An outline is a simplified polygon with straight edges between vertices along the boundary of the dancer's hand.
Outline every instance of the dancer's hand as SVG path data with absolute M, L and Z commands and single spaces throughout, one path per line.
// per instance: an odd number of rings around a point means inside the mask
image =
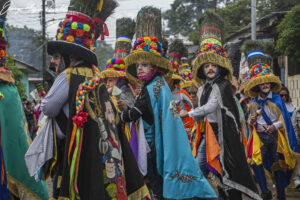
M 122 111 L 126 111 L 127 110 L 127 106 L 125 101 L 120 99 L 118 99 L 117 104 L 118 108 Z
M 257 115 L 254 115 L 250 117 L 250 124 L 253 125 L 257 120 Z
M 180 113 L 180 117 L 183 118 L 184 118 L 188 116 L 188 112 L 185 110 L 181 110 Z
M 109 87 L 111 88 L 107 88 L 108 93 L 111 94 L 113 90 L 113 87 Z
M 276 129 L 277 128 L 273 125 L 269 125 L 268 127 L 267 125 L 266 132 L 270 134 L 274 132 Z

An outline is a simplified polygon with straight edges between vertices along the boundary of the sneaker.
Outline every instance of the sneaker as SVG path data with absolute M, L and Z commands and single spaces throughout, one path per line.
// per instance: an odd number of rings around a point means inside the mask
M 269 190 L 267 193 L 262 193 L 261 198 L 262 196 L 263 200 L 271 200 L 272 198 L 272 194 Z

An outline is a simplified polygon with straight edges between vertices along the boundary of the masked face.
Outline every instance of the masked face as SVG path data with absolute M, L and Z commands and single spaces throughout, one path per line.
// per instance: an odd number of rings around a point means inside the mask
M 264 94 L 268 94 L 270 92 L 271 88 L 271 84 L 269 83 L 263 83 L 265 84 L 260 84 L 259 86 L 260 92 Z
M 137 74 L 139 76 L 144 76 L 148 74 L 153 68 L 153 67 L 150 63 L 142 61 L 138 62 L 137 62 L 136 66 Z
M 113 89 L 113 88 L 116 84 L 118 80 L 118 78 L 107 78 L 105 82 L 106 82 L 106 86 L 108 90 L 109 93 L 111 93 Z
M 215 78 L 217 72 L 218 66 L 214 64 L 210 63 L 205 63 L 203 67 L 204 67 L 204 73 L 207 78 L 211 79 Z
M 62 57 L 60 53 L 55 53 L 52 57 L 50 63 L 50 70 L 55 71 L 57 74 L 59 67 Z

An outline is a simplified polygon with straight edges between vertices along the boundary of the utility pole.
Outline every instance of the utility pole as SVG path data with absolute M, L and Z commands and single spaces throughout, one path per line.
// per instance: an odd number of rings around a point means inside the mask
M 256 40 L 256 0 L 252 0 L 251 3 L 251 40 Z
M 43 47 L 42 58 L 43 60 L 42 65 L 43 81 L 43 86 L 45 87 L 46 71 L 46 29 L 45 12 L 45 1 L 47 0 L 42 0 L 42 37 Z

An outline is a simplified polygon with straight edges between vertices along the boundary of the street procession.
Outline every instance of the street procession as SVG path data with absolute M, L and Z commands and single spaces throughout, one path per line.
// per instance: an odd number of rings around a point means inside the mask
M 197 200 L 293 200 L 300 199 L 300 9 L 300 0 L 94 0 L 0 0 L 0 200 Z

